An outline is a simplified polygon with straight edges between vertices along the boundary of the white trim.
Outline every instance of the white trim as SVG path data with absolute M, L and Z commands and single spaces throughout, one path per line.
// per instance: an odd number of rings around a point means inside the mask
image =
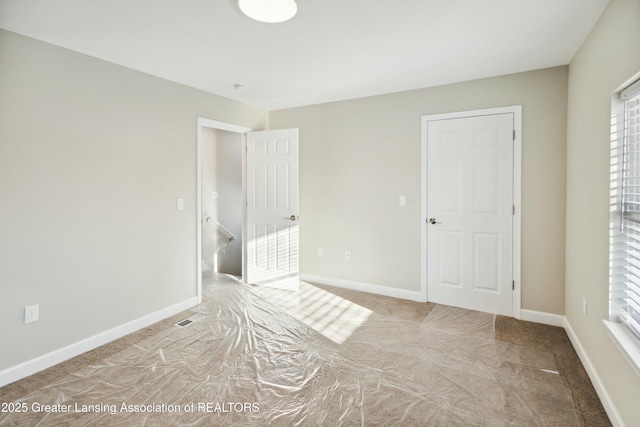
M 328 277 L 305 274 L 300 274 L 300 278 L 302 281 L 337 287 L 352 290 L 391 297 L 420 302 L 426 302 L 422 299 L 421 292 L 404 290 L 366 283 L 346 280 Z
M 241 252 L 242 260 L 241 258 L 242 268 L 241 275 L 242 282 L 246 283 L 247 275 L 247 241 L 248 243 L 247 234 L 247 208 L 248 204 L 247 191 L 247 133 L 243 133 L 241 136 L 242 166 L 242 199 L 244 202 L 242 224 L 242 248 Z
M 420 219 L 421 253 L 421 257 L 420 288 L 421 302 L 428 302 L 427 286 L 428 282 L 427 269 L 427 190 L 427 140 L 425 116 L 422 116 L 421 121 L 421 179 L 420 183 L 421 193 L 421 215 Z
M 200 117 L 198 117 L 198 127 L 206 127 L 220 130 L 233 132 L 237 133 L 241 133 L 243 134 L 253 130 L 250 128 L 246 127 L 227 123 L 208 119 Z
M 202 274 L 203 270 L 202 255 L 202 160 L 202 138 L 201 131 L 203 127 L 243 134 L 252 130 L 251 128 L 212 120 L 200 117 L 197 117 L 197 124 L 196 159 L 197 180 L 196 189 L 196 221 L 197 245 L 196 252 L 197 256 L 196 263 L 196 278 L 197 298 L 198 304 L 202 302 Z M 243 258 L 242 260 L 244 272 L 244 246 L 246 241 L 244 238 L 244 225 L 243 227 Z M 245 188 L 244 156 L 243 154 L 243 193 Z M 242 142 L 244 148 L 244 138 Z
M 486 109 L 437 114 L 421 116 L 421 255 L 421 293 L 422 301 L 428 301 L 427 286 L 427 182 L 427 124 L 431 121 L 489 115 L 513 113 L 515 135 L 513 157 L 513 203 L 515 207 L 515 213 L 513 219 L 513 234 L 512 238 L 513 246 L 513 279 L 515 283 L 515 289 L 513 293 L 512 314 L 517 319 L 521 318 L 521 217 L 522 147 L 522 105 L 516 105 Z
M 640 92 L 640 79 L 639 79 L 629 85 L 624 89 L 619 92 L 619 98 L 622 100 L 626 100 L 633 97 Z
M 617 346 L 625 356 L 637 375 L 640 376 L 640 344 L 638 340 L 626 326 L 620 323 L 604 320 L 603 321 L 609 335 Z
M 82 340 L 6 369 L 0 372 L 0 387 L 34 374 L 71 358 L 94 349 L 122 337 L 174 315 L 198 305 L 196 296 L 181 302 L 167 307 L 157 311 Z
M 566 321 L 564 316 L 550 313 L 542 312 L 531 310 L 522 309 L 520 320 L 526 321 L 554 326 L 559 327 L 564 327 L 565 321 Z
M 515 289 L 513 295 L 513 317 L 517 319 L 521 319 L 521 297 L 522 293 L 521 270 L 521 245 L 522 197 L 522 112 L 522 106 L 519 105 L 510 107 L 514 115 L 514 127 L 515 133 L 513 159 L 513 203 L 515 207 L 515 211 L 513 221 L 513 260 L 513 279 L 515 282 Z
M 198 304 L 202 302 L 202 283 L 203 263 L 202 259 L 203 255 L 202 244 L 203 246 L 202 237 L 202 172 L 202 129 L 203 125 L 201 124 L 204 119 L 198 118 L 197 123 L 196 159 L 196 173 L 197 177 L 196 190 L 196 232 L 197 236 L 196 245 L 196 295 Z
M 612 399 L 606 390 L 602 382 L 585 350 L 566 317 L 565 316 L 564 328 L 566 333 L 586 371 L 593 385 L 596 392 L 599 397 L 608 416 L 613 426 L 618 427 L 624 427 L 625 425 L 615 407 Z

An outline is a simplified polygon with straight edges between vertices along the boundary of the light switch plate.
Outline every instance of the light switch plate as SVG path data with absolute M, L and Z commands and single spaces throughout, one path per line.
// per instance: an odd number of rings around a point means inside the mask
M 184 199 L 182 198 L 178 198 L 176 202 L 176 207 L 178 211 L 183 211 L 184 209 Z
M 406 196 L 404 195 L 400 195 L 399 198 L 399 206 L 403 207 L 406 206 Z

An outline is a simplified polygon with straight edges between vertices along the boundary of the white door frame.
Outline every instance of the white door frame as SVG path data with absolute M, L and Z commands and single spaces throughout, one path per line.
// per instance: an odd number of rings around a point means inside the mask
M 421 299 L 428 302 L 427 285 L 427 235 L 428 231 L 427 220 L 427 124 L 432 121 L 509 113 L 514 114 L 514 128 L 515 132 L 513 156 L 513 202 L 515 209 L 513 220 L 513 277 L 515 288 L 513 295 L 513 317 L 519 319 L 521 315 L 521 183 L 522 141 L 521 137 L 522 105 L 509 106 L 487 109 L 428 115 L 421 116 L 421 245 Z
M 202 205 L 202 128 L 208 128 L 238 133 L 244 138 L 244 134 L 253 130 L 250 128 L 212 120 L 200 117 L 197 117 L 197 179 L 196 198 L 197 206 L 196 210 L 197 238 L 197 275 L 197 300 L 199 305 L 202 301 Z M 245 163 L 245 157 L 243 154 L 242 166 L 243 200 L 246 200 Z M 243 245 L 242 267 L 244 275 L 244 266 L 245 262 L 244 249 L 244 242 Z M 244 241 L 245 226 L 243 220 L 243 243 Z M 244 140 L 241 140 L 242 146 L 244 146 Z M 243 206 L 243 211 L 247 210 Z

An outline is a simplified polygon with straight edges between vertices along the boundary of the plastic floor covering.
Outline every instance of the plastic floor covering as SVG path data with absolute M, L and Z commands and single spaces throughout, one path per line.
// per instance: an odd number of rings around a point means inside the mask
M 298 294 L 266 288 L 252 287 L 219 275 L 205 284 L 205 302 L 196 308 L 201 315 L 184 327 L 175 326 L 13 402 L 4 404 L 10 412 L 0 412 L 0 426 L 380 426 L 579 426 L 570 392 L 559 376 L 552 354 L 494 340 L 494 315 L 436 305 L 422 323 L 385 316 L 304 282 Z

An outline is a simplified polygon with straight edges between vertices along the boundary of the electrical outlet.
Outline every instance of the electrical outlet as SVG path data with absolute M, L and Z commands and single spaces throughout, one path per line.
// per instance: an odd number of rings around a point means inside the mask
M 344 254 L 345 258 L 346 261 L 350 261 L 351 259 L 351 252 L 347 250 Z
M 24 320 L 25 324 L 37 321 L 39 316 L 39 305 L 32 305 L 34 306 L 29 306 L 25 307 Z
M 317 247 L 317 256 L 322 257 L 323 255 L 323 247 Z

